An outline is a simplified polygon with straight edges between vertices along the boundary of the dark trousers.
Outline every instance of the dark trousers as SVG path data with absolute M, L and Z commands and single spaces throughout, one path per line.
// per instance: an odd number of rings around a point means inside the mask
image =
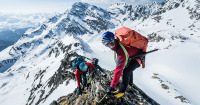
M 87 82 L 86 73 L 85 71 L 81 76 L 80 81 L 83 87 L 87 86 Z
M 133 84 L 133 71 L 141 65 L 135 60 L 132 60 L 132 62 L 131 60 L 123 71 L 122 79 L 122 83 L 120 83 L 120 90 L 119 88 L 120 92 L 125 92 L 125 91 L 128 86 L 128 84 Z

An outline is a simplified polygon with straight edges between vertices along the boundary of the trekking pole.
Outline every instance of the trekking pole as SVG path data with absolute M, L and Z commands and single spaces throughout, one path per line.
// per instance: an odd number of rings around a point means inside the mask
M 102 102 L 102 100 L 108 95 L 106 94 L 98 101 L 97 99 L 96 102 L 98 103 Z

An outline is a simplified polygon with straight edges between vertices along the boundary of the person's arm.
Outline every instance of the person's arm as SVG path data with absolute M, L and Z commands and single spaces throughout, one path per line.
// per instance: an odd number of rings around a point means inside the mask
M 106 71 L 98 65 L 96 65 L 96 68 L 103 73 Z
M 88 65 L 88 73 L 91 77 L 92 79 L 94 77 L 95 67 L 92 63 L 88 62 L 85 63 Z
M 118 83 L 120 79 L 121 74 L 122 75 L 125 64 L 125 60 L 126 60 L 125 56 L 121 56 L 119 57 L 118 58 L 118 63 L 114 71 L 114 75 L 112 81 L 111 80 L 111 85 L 109 85 L 113 88 L 115 88 Z
M 89 69 L 89 72 L 93 71 L 95 68 L 95 67 L 92 63 L 88 62 L 86 62 L 87 65 Z

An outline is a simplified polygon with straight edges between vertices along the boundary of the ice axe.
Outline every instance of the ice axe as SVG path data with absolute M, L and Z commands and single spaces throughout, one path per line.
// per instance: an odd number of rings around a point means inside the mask
M 141 53 L 131 58 L 132 59 L 139 58 L 145 56 L 145 55 L 159 50 L 160 49 L 155 49 L 153 50 L 149 50 L 151 51 Z

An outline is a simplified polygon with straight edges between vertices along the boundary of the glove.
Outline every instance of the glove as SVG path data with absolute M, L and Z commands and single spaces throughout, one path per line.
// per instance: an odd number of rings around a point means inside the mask
M 108 95 L 111 95 L 114 90 L 115 92 L 115 89 L 111 87 L 109 87 L 106 91 Z
M 92 79 L 95 78 L 96 74 L 96 71 L 92 71 L 90 74 Z
M 78 95 L 82 95 L 82 92 L 80 87 L 77 87 L 77 92 L 76 90 L 77 94 Z

